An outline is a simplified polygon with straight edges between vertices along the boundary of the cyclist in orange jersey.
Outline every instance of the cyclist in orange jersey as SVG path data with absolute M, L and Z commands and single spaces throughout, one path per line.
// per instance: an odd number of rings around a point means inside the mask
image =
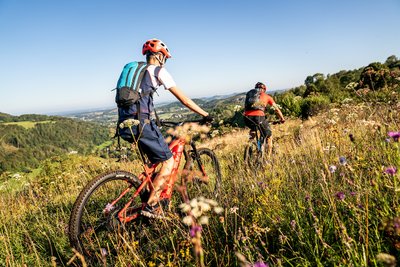
M 253 132 L 258 126 L 261 131 L 262 136 L 267 139 L 268 147 L 267 156 L 269 160 L 272 153 L 272 132 L 269 124 L 265 116 L 265 110 L 267 106 L 272 106 L 274 109 L 280 120 L 280 123 L 284 123 L 285 121 L 284 117 L 281 111 L 271 96 L 265 93 L 267 88 L 265 84 L 261 82 L 257 82 L 254 89 L 250 90 L 246 95 L 244 117 L 245 115 L 245 123 Z

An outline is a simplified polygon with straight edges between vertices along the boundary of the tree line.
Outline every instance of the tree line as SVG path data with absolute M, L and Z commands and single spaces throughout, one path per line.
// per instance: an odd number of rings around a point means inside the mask
M 342 70 L 336 73 L 325 75 L 321 73 L 316 73 L 305 78 L 304 84 L 282 92 L 275 93 L 273 97 L 286 117 L 295 117 L 305 119 L 316 114 L 322 110 L 327 109 L 331 104 L 335 104 L 339 105 L 347 103 L 374 102 L 381 102 L 389 104 L 394 104 L 399 102 L 400 98 L 400 61 L 395 55 L 391 55 L 384 63 L 376 62 L 371 63 L 367 66 L 352 70 Z M 242 95 L 232 99 L 229 103 L 214 104 L 211 114 L 219 121 L 223 122 L 220 128 L 235 126 L 244 127 L 243 115 L 244 95 Z M 275 114 L 271 109 L 270 114 Z
M 32 120 L 38 122 L 45 120 L 52 123 L 38 123 L 32 128 L 25 128 L 17 124 L 6 125 L 0 122 L 0 174 L 6 171 L 27 171 L 38 166 L 41 161 L 51 156 L 69 153 L 73 151 L 83 154 L 87 154 L 91 152 L 95 146 L 99 145 L 110 138 L 108 129 L 97 124 L 80 121 L 59 117 L 54 117 L 42 115 L 31 115 L 13 116 L 2 113 L 2 119 L 6 118 L 7 122 Z

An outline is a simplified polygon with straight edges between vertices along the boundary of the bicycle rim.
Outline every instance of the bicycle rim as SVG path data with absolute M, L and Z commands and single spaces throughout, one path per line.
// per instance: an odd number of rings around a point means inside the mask
M 265 155 L 265 152 L 259 151 L 256 143 L 252 142 L 245 148 L 244 156 L 244 160 L 247 166 L 254 170 L 263 166 L 264 159 Z
M 199 155 L 201 163 L 201 167 L 193 154 L 191 156 L 191 163 L 189 169 L 189 175 L 186 187 L 189 199 L 197 198 L 201 196 L 208 198 L 214 198 L 218 196 L 220 192 L 221 182 L 221 177 L 220 166 L 217 158 L 213 151 L 206 148 L 201 148 L 197 150 Z M 203 165 L 204 170 L 208 177 L 203 177 L 201 169 Z
M 125 225 L 121 223 L 118 218 L 118 213 L 130 199 L 138 186 L 139 182 L 136 176 L 126 172 L 114 172 L 99 176 L 96 178 L 84 188 L 74 205 L 70 220 L 70 238 L 71 244 L 86 256 L 92 259 L 102 260 L 108 255 L 115 254 L 122 245 L 123 240 L 119 237 L 125 233 Z M 141 200 L 139 196 L 134 199 L 129 210 L 131 215 L 140 210 L 141 204 Z M 119 197 L 119 195 L 130 187 L 130 191 L 123 196 L 113 205 L 110 204 Z

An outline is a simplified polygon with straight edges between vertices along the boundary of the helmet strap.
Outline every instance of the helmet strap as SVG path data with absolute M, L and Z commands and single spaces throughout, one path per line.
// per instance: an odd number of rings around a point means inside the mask
M 164 54 L 160 60 L 159 55 L 158 53 L 155 57 L 157 59 L 161 66 L 163 66 L 165 63 L 166 56 Z

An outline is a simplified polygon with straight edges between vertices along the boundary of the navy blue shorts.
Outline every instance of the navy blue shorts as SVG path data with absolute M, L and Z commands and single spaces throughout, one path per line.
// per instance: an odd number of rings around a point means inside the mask
M 138 135 L 138 126 L 133 126 L 132 129 L 136 139 L 139 137 L 138 146 L 139 144 L 140 148 L 146 155 L 150 161 L 153 164 L 165 161 L 171 158 L 172 154 L 165 140 L 157 126 L 154 121 L 150 121 L 150 123 L 144 123 L 142 120 L 142 131 L 140 135 Z M 129 128 L 119 129 L 119 133 L 122 138 L 128 142 L 133 143 L 134 139 Z

